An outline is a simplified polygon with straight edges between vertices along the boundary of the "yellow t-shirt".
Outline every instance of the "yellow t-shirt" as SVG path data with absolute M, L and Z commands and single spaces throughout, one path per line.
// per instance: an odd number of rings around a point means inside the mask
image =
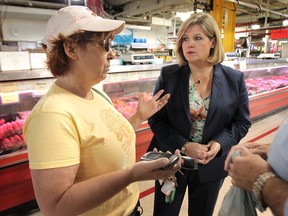
M 28 146 L 29 164 L 31 169 L 45 169 L 69 166 L 71 165 L 80 164 L 75 182 L 80 182 L 96 176 L 115 171 L 125 169 L 133 165 L 136 159 L 135 146 L 135 132 L 130 124 L 107 100 L 93 90 L 94 100 L 85 100 L 59 87 L 54 83 L 45 96 L 43 96 L 33 109 L 26 121 L 24 127 L 24 134 L 25 140 Z M 135 206 L 139 197 L 139 189 L 137 183 L 133 183 L 120 192 L 103 204 L 81 215 L 89 216 L 102 215 L 121 216 L 130 214 Z

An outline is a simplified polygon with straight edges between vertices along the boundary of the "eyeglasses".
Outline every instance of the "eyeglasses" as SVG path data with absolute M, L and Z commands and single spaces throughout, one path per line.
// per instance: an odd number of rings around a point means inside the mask
M 105 49 L 106 52 L 109 52 L 112 46 L 112 42 L 110 38 L 106 38 L 106 39 L 102 41 L 94 40 L 90 40 L 89 42 L 93 44 L 96 44 L 100 46 Z

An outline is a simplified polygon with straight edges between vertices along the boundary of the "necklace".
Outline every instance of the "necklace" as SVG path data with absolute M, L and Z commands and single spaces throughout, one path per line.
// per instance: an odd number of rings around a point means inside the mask
M 202 80 L 197 77 L 191 72 L 191 75 L 193 79 L 195 84 L 199 84 L 198 85 L 202 83 Z M 213 71 L 213 66 L 211 72 L 212 74 Z M 196 80 L 197 81 L 194 80 L 195 78 Z
M 191 75 L 193 79 L 195 84 L 201 84 L 202 81 L 198 78 L 193 75 L 192 71 L 191 74 Z M 196 78 L 196 82 L 194 79 Z

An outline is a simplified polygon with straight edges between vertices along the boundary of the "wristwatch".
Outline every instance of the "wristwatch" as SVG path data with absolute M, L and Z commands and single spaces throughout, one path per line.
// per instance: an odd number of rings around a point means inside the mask
M 181 147 L 180 152 L 183 154 L 185 154 L 186 149 L 185 145 L 189 143 L 190 142 L 187 142 Z
M 278 176 L 273 172 L 271 171 L 268 172 L 262 173 L 262 174 L 258 176 L 257 180 L 253 183 L 252 188 L 252 193 L 256 199 L 256 203 L 257 202 L 259 207 L 263 209 L 266 209 L 267 205 L 263 202 L 261 195 L 261 193 L 265 184 L 270 178 L 274 178 Z

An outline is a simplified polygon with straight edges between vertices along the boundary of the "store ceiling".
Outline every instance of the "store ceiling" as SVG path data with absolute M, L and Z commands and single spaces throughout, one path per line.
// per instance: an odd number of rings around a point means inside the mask
M 138 25 L 151 25 L 152 17 L 156 17 L 166 19 L 176 20 L 176 27 L 180 25 L 181 21 L 180 18 L 176 17 L 176 12 L 186 12 L 193 11 L 197 8 L 198 9 L 209 10 L 211 6 L 208 0 L 32 0 L 0 0 L 0 5 L 3 6 L 5 5 L 47 9 L 51 9 L 55 10 L 68 5 L 81 5 L 102 3 L 105 17 L 125 20 L 127 24 Z M 284 19 L 288 19 L 288 0 L 226 0 L 234 3 L 237 13 L 236 22 L 238 26 L 246 26 L 246 28 L 250 28 L 252 23 L 256 23 L 257 22 L 264 28 L 265 17 L 267 16 L 267 23 L 268 29 L 271 25 L 274 28 L 281 26 Z

